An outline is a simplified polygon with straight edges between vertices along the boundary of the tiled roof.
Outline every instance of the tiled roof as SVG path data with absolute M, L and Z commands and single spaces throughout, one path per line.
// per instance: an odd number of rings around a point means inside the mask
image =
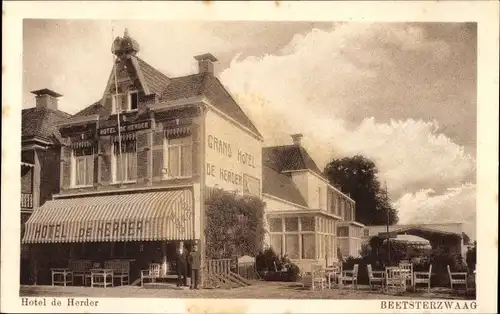
M 62 111 L 43 108 L 34 108 L 36 107 L 22 110 L 22 137 L 41 137 L 53 142 L 54 143 L 58 143 L 61 137 L 57 128 L 56 125 L 60 122 L 71 117 L 71 115 Z
M 268 166 L 280 172 L 284 171 L 303 170 L 308 169 L 317 174 L 323 177 L 322 173 L 314 161 L 303 147 L 299 145 L 285 145 L 285 146 L 263 147 L 263 163 Z
M 293 203 L 299 205 L 307 207 L 307 203 L 293 181 L 290 175 L 281 173 L 270 167 L 264 165 L 262 169 L 263 173 L 263 193 L 265 193 L 285 200 Z
M 211 100 L 216 108 L 256 134 L 262 136 L 255 126 L 247 116 L 218 79 L 210 73 L 201 73 L 185 76 L 173 78 L 169 78 L 141 59 L 137 58 L 140 67 L 147 85 L 151 92 L 160 95 L 160 101 L 170 101 L 198 96 L 204 96 Z M 96 114 L 101 114 L 105 111 L 98 101 L 90 106 L 75 114 L 75 116 L 82 116 Z
M 169 82 L 170 79 L 165 75 L 143 60 L 137 57 L 137 60 L 145 79 L 146 83 L 149 88 L 150 92 L 157 95 L 161 95 L 164 89 Z
M 171 101 L 173 100 L 199 96 L 204 96 L 213 102 L 214 106 L 253 132 L 260 136 L 261 135 L 255 126 L 247 116 L 218 79 L 210 73 L 199 73 L 182 77 L 172 78 L 170 84 L 167 86 L 162 95 L 161 100 Z
M 167 85 L 161 96 L 161 100 L 168 101 L 197 96 L 201 96 L 203 93 L 203 86 L 205 79 L 205 74 L 203 73 L 180 77 L 172 78 L 170 84 Z
M 214 106 L 256 134 L 262 137 L 262 136 L 255 126 L 241 108 L 235 101 L 226 89 L 219 80 L 219 79 L 214 76 L 210 74 L 205 74 L 205 82 L 204 87 L 203 94 L 213 102 Z
M 97 101 L 91 105 L 78 112 L 74 115 L 76 117 L 83 116 L 96 115 L 101 115 L 99 114 L 103 113 L 103 107 L 101 104 L 101 100 Z

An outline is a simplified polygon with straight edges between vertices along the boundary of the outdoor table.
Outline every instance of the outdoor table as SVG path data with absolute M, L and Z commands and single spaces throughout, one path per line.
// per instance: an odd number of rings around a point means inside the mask
M 72 273 L 68 268 L 51 268 L 52 280 L 52 287 L 56 284 L 63 284 L 64 287 L 68 284 L 73 282 L 73 278 Z M 57 277 L 62 277 L 62 280 L 56 280 Z
M 95 268 L 90 270 L 91 274 L 91 287 L 97 286 L 101 286 L 105 288 L 109 286 L 113 286 L 113 271 L 114 270 L 110 269 Z M 109 276 L 110 280 L 108 281 Z

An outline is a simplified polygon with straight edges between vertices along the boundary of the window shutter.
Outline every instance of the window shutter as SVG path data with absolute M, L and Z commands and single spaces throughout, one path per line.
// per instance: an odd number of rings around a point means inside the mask
M 150 146 L 151 148 L 150 141 L 151 133 L 149 132 L 137 133 L 137 183 L 145 183 L 150 181 L 149 170 L 148 172 L 150 161 L 149 163 Z
M 162 181 L 162 169 L 164 168 L 163 163 L 164 148 L 163 144 L 164 138 L 164 132 L 163 128 L 159 128 L 161 129 L 156 129 L 153 133 L 152 138 L 153 136 L 152 145 L 152 177 L 153 181 Z
M 111 160 L 112 154 L 111 137 L 100 137 L 100 143 L 99 147 L 100 151 L 99 158 L 99 183 L 102 185 L 108 185 L 111 180 Z
M 61 175 L 60 173 L 61 179 L 61 188 L 62 190 L 66 190 L 70 188 L 71 186 L 71 156 L 72 148 L 69 146 L 62 146 L 61 149 Z
M 88 185 L 92 185 L 93 183 L 93 155 L 91 155 L 86 157 L 86 164 L 87 162 L 86 169 L 86 180 L 85 184 Z
M 200 126 L 196 124 L 192 124 L 191 126 L 192 146 L 192 175 L 193 177 L 200 176 L 201 174 L 201 135 L 201 131 Z

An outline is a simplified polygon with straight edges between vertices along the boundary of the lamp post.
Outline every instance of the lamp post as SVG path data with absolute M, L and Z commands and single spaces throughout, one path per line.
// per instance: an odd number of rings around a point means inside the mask
M 389 228 L 390 218 L 389 208 L 387 205 L 386 210 L 386 229 L 388 237 L 387 239 L 388 249 L 388 264 L 391 265 L 391 247 L 390 242 L 391 244 L 390 237 L 390 232 Z M 384 190 L 384 200 L 387 204 L 388 202 L 388 197 L 387 184 L 385 180 L 384 185 L 385 185 Z

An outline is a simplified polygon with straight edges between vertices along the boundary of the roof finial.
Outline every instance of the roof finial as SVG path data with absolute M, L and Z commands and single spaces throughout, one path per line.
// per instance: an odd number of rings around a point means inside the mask
M 124 38 L 128 38 L 129 37 L 129 33 L 127 28 L 125 28 L 124 33 Z

